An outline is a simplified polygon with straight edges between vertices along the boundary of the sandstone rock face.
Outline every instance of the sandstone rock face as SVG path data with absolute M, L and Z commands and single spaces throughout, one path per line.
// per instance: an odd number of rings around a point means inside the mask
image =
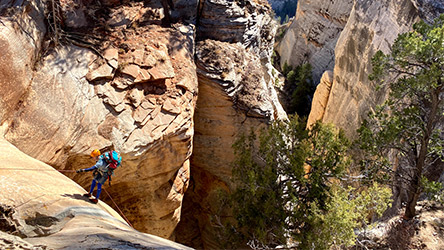
M 212 0 L 203 0 L 200 5 L 198 35 L 198 39 L 209 39 L 233 43 L 239 42 L 245 47 L 254 50 L 254 53 L 259 54 L 264 58 L 271 57 L 273 40 L 275 32 L 274 23 L 270 15 L 271 8 L 265 0 L 252 1 L 254 0 L 242 1 Z
M 281 67 L 286 61 L 288 65 L 297 66 L 306 63 L 310 63 L 313 67 L 313 80 L 317 85 L 324 71 L 329 70 L 333 70 L 335 63 L 335 55 L 334 50 L 339 36 L 344 27 L 347 22 L 353 4 L 353 0 L 331 0 L 327 1 L 321 0 L 299 0 L 295 18 L 288 29 L 284 37 L 276 47 L 281 59 Z
M 322 121 L 328 101 L 333 81 L 333 71 L 326 71 L 322 76 L 319 85 L 318 85 L 314 94 L 310 113 L 307 122 L 307 128 L 310 128 L 317 121 Z
M 216 202 L 220 190 L 228 191 L 232 188 L 231 177 L 232 167 L 231 163 L 234 159 L 232 145 L 241 133 L 248 133 L 252 129 L 256 131 L 266 126 L 273 119 L 285 119 L 286 115 L 281 106 L 273 86 L 275 78 L 270 60 L 273 50 L 273 38 L 276 31 L 276 25 L 269 15 L 271 9 L 266 3 L 258 1 L 237 2 L 206 0 L 201 3 L 198 31 L 196 50 L 196 62 L 199 81 L 199 97 L 196 110 L 195 121 L 194 152 L 191 160 L 192 176 L 183 207 L 183 216 L 175 232 L 175 237 L 177 241 L 186 245 L 202 249 L 217 249 L 221 247 L 221 243 L 217 241 L 214 225 L 211 217 L 219 208 Z
M 232 188 L 231 177 L 232 167 L 231 163 L 234 159 L 232 145 L 241 133 L 248 133 L 252 129 L 256 131 L 266 126 L 273 119 L 284 119 L 286 116 L 279 102 L 273 86 L 275 78 L 270 60 L 273 48 L 273 39 L 276 29 L 272 19 L 268 15 L 271 7 L 263 3 L 255 1 L 246 1 L 241 4 L 222 1 L 204 1 L 201 9 L 200 24 L 198 28 L 198 42 L 196 46 L 196 62 L 199 81 L 199 97 L 196 110 L 195 122 L 194 150 L 191 162 L 192 170 L 192 179 L 184 203 L 183 212 L 184 216 L 175 232 L 176 241 L 196 248 L 215 249 L 222 247 L 215 237 L 215 231 L 210 215 L 219 209 L 215 203 L 220 189 L 228 191 Z
M 177 25 L 176 29 L 163 28 L 157 25 L 135 25 L 131 28 L 119 24 L 114 27 L 102 25 L 110 29 L 95 31 L 103 36 L 99 47 L 100 57 L 89 47 L 77 47 L 75 41 L 67 39 L 67 45 L 43 51 L 36 44 L 40 44 L 45 30 L 45 26 L 29 25 L 30 32 L 23 32 L 15 23 L 37 23 L 40 19 L 24 14 L 23 17 L 14 15 L 14 22 L 2 17 L 0 49 L 7 52 L 0 57 L 1 63 L 8 66 L 2 68 L 1 87 L 7 90 L 1 94 L 2 109 L 1 118 L 8 128 L 4 133 L 6 139 L 28 154 L 60 169 L 75 169 L 88 167 L 93 164 L 88 155 L 94 147 L 102 150 L 115 149 L 123 155 L 123 167 L 116 170 L 112 188 L 108 190 L 137 229 L 167 238 L 171 235 L 180 218 L 181 204 L 189 179 L 189 159 L 192 151 L 193 117 L 197 96 L 197 80 L 194 62 L 194 30 L 192 26 Z M 111 13 L 125 10 L 130 21 L 143 22 L 155 8 L 141 3 L 133 3 L 129 5 L 112 7 L 110 16 L 96 21 L 106 23 L 117 16 Z M 86 174 L 71 176 L 85 187 L 89 186 L 92 176 Z M 17 40 L 26 44 L 16 59 Z M 88 11 L 94 11 L 97 6 L 91 5 L 85 13 L 89 19 Z M 36 55 L 41 52 L 43 56 L 36 64 Z M 30 38 L 36 41 L 27 45 Z M 147 15 L 137 16 L 138 12 Z M 83 41 L 90 37 L 84 36 Z
M 93 204 L 81 195 L 86 192 L 80 186 L 51 167 L 30 157 L 17 149 L 4 139 L 0 139 L 0 159 L 3 163 L 0 172 L 0 208 L 1 212 L 0 235 L 0 247 L 7 249 L 82 249 L 105 248 L 113 249 L 131 247 L 153 249 L 188 249 L 185 246 L 157 237 L 139 232 L 130 227 L 114 210 L 104 203 Z M 10 234 L 20 235 L 22 239 Z
M 62 1 L 60 17 L 66 30 L 58 37 L 61 42 L 56 47 L 44 37 L 55 38 L 55 34 L 45 26 L 42 1 L 10 2 L 0 7 L 0 86 L 5 90 L 0 93 L 0 121 L 4 128 L 0 134 L 25 153 L 60 170 L 69 170 L 89 167 L 94 164 L 88 154 L 94 149 L 119 151 L 123 157 L 122 167 L 116 169 L 112 187 L 106 188 L 136 229 L 170 239 L 181 236 L 180 232 L 172 233 L 185 211 L 189 216 L 184 218 L 207 229 L 199 233 L 199 246 L 216 247 L 212 233 L 208 214 L 187 210 L 181 211 L 184 194 L 191 182 L 195 187 L 187 203 L 198 209 L 212 208 L 212 200 L 220 187 L 229 189 L 233 154 L 231 146 L 240 133 L 266 126 L 272 119 L 286 118 L 273 86 L 275 79 L 270 61 L 273 49 L 275 26 L 270 14 L 271 9 L 266 2 L 253 0 L 238 2 L 218 0 L 200 1 L 200 6 L 193 0 L 153 1 L 148 2 L 111 0 L 91 1 Z M 86 233 L 99 228 L 87 226 L 85 221 L 63 221 L 71 227 L 45 238 L 56 248 L 65 248 L 60 238 L 79 232 L 74 228 L 82 226 Z M 88 189 L 91 181 L 90 174 L 69 174 L 68 176 Z M 191 23 L 160 26 L 169 14 L 173 20 Z M 198 91 L 198 74 L 199 78 L 199 114 L 194 118 Z M 100 221 L 102 227 L 107 231 L 114 225 Z M 76 238 L 79 242 L 90 243 L 91 239 Z M 194 144 L 198 149 L 190 164 Z M 190 167 L 194 169 L 194 180 L 190 180 Z M 199 26 L 195 27 L 192 22 L 199 16 Z M 194 49 L 197 28 L 198 49 Z M 102 193 L 101 200 L 108 202 L 106 195 Z M 198 59 L 198 70 L 194 62 L 195 55 Z M 194 7 L 198 13 L 190 12 Z
M 217 210 L 215 201 L 220 190 L 231 190 L 232 163 L 234 159 L 232 145 L 241 133 L 249 133 L 251 129 L 256 131 L 267 126 L 267 123 L 274 119 L 284 118 L 279 109 L 282 109 L 276 99 L 270 98 L 270 88 L 265 80 L 265 74 L 260 65 L 260 60 L 256 55 L 249 53 L 240 45 L 211 40 L 206 40 L 198 43 L 196 49 L 199 84 L 199 96 L 195 118 L 195 124 L 194 151 L 191 162 L 192 166 L 192 186 L 186 194 L 183 213 L 187 215 L 179 225 L 176 231 L 176 239 L 180 242 L 195 248 L 216 249 L 220 248 L 220 243 L 216 241 L 213 225 L 209 216 Z
M 0 27 L 0 85 L 2 89 L 0 92 L 0 122 L 3 123 L 6 119 L 10 118 L 26 96 L 28 88 L 32 80 L 32 71 L 27 69 L 33 68 L 36 61 L 43 37 L 45 29 L 43 13 L 43 5 L 41 1 L 31 1 L 25 3 L 21 6 L 9 6 L 5 4 L 0 6 L 0 14 L 2 23 Z M 26 13 L 15 11 L 19 7 L 28 12 Z
M 363 118 L 371 108 L 385 99 L 386 92 L 375 92 L 375 85 L 368 80 L 368 76 L 371 72 L 371 58 L 377 50 L 381 50 L 385 53 L 390 52 L 390 47 L 399 34 L 409 31 L 414 23 L 418 20 L 418 12 L 414 5 L 408 0 L 398 0 L 396 1 L 357 1 L 350 15 L 350 18 L 339 39 L 337 45 L 335 52 L 336 56 L 335 63 L 333 84 L 323 119 L 324 122 L 330 122 L 344 129 L 346 133 L 349 137 L 353 138 Z

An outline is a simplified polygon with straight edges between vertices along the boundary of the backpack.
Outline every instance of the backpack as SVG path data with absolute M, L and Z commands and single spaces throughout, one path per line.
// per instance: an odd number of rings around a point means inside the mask
M 112 171 L 114 170 L 121 165 L 122 158 L 120 155 L 120 154 L 113 150 L 105 153 L 101 156 L 108 164 L 108 166 Z

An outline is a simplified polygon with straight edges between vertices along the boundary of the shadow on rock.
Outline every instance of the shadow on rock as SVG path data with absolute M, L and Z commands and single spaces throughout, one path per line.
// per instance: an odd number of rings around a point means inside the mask
M 88 197 L 86 197 L 81 194 L 65 194 L 61 196 L 66 197 L 79 200 L 89 201 Z

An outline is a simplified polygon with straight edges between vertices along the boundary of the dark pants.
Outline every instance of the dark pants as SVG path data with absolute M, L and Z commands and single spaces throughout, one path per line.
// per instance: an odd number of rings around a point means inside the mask
M 91 186 L 90 192 L 88 193 L 92 194 L 96 185 L 96 182 L 97 184 L 97 190 L 96 199 L 99 199 L 100 193 L 101 193 L 102 183 L 99 182 L 98 184 L 96 180 L 97 179 L 93 179 Z

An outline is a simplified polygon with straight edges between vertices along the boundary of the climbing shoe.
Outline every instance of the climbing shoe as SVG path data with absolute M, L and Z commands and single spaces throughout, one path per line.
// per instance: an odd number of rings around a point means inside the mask
M 88 193 L 87 194 L 83 194 L 84 197 L 89 197 L 87 198 L 92 197 L 92 194 Z
M 98 202 L 98 199 L 94 198 L 89 200 L 91 201 L 91 202 L 95 204 L 99 203 Z

